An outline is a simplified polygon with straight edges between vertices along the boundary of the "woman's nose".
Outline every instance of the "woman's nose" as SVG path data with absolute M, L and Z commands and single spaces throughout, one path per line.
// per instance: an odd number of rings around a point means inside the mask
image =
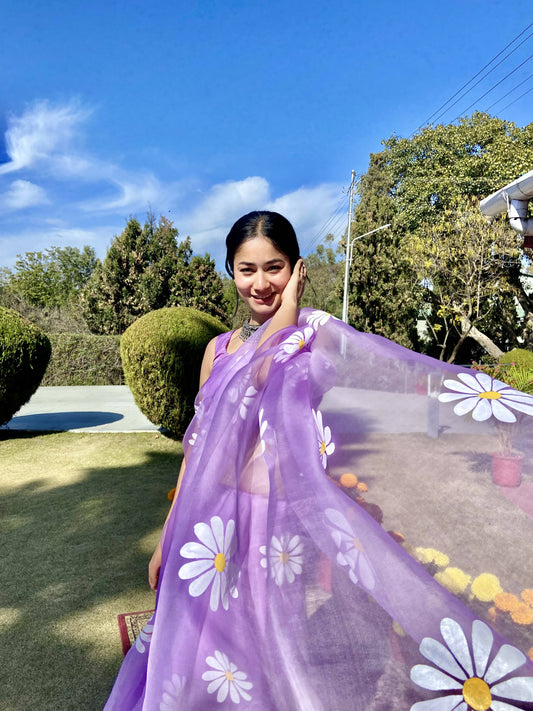
M 255 283 L 254 284 L 256 291 L 261 292 L 268 288 L 268 281 L 265 274 L 262 270 L 258 270 L 256 273 Z

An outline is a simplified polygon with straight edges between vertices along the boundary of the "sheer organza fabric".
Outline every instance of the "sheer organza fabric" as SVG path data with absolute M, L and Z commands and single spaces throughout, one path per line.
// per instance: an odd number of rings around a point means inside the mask
M 218 338 L 213 372 L 196 399 L 197 412 L 184 438 L 186 470 L 179 498 L 164 531 L 162 567 L 155 615 L 126 657 L 105 711 L 220 711 L 236 707 L 258 711 L 467 711 L 533 709 L 533 666 L 528 656 L 533 645 L 533 398 L 513 390 L 483 374 L 435 361 L 373 335 L 359 333 L 324 312 L 302 309 L 297 326 L 282 330 L 257 349 L 262 328 L 231 356 L 225 351 L 229 333 Z M 522 484 L 515 489 L 492 482 L 491 465 L 502 444 L 502 431 L 522 469 Z

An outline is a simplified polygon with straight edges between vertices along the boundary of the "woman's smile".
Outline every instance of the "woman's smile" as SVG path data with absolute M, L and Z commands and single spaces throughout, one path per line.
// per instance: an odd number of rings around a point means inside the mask
M 261 324 L 274 315 L 281 305 L 283 291 L 291 276 L 291 268 L 288 256 L 282 252 L 268 239 L 262 236 L 257 236 L 242 243 L 235 255 L 234 264 L 234 280 L 239 294 L 251 312 L 251 322 Z

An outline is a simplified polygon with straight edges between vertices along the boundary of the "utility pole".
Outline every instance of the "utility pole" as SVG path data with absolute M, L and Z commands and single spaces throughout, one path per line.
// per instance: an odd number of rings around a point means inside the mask
M 346 251 L 345 274 L 343 300 L 342 321 L 348 324 L 348 303 L 349 281 L 349 271 L 352 260 L 353 244 L 356 241 L 376 232 L 391 227 L 390 223 L 383 225 L 361 235 L 351 240 L 351 227 L 352 215 L 353 197 L 355 177 L 355 171 L 352 170 L 350 189 L 349 212 L 346 245 Z
M 351 178 L 349 198 L 349 207 L 346 246 L 345 276 L 344 281 L 343 306 L 342 315 L 342 321 L 348 324 L 348 297 L 350 258 L 350 250 L 351 244 L 350 239 L 352 215 L 353 195 L 355 176 L 355 171 L 351 170 Z

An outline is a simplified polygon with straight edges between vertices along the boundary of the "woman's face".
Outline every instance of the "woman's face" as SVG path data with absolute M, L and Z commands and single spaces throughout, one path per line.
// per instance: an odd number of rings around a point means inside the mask
M 233 267 L 235 284 L 239 294 L 251 312 L 251 322 L 261 324 L 273 316 L 280 306 L 282 293 L 291 276 L 291 268 L 288 256 L 282 252 L 269 240 L 261 235 L 242 242 L 235 254 Z

